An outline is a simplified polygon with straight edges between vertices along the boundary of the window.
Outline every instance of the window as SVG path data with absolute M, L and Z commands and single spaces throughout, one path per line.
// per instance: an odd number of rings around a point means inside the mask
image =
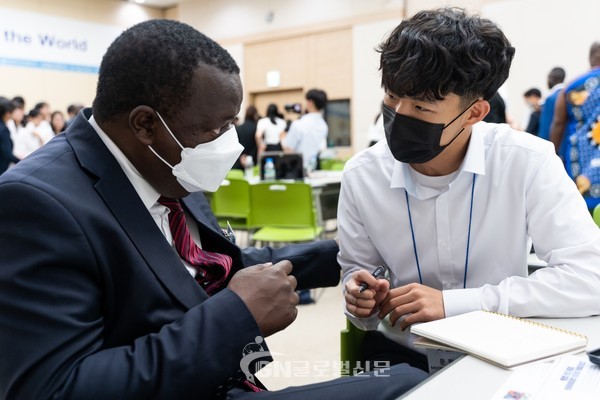
M 329 100 L 325 108 L 324 116 L 329 128 L 328 141 L 328 147 L 350 146 L 350 99 L 344 99 L 342 100 Z

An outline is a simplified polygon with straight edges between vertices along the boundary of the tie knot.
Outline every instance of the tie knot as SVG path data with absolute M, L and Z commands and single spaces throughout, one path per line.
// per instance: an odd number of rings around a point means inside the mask
M 177 199 L 169 198 L 164 196 L 160 196 L 158 200 L 158 202 L 173 211 L 181 211 L 183 210 L 181 205 Z

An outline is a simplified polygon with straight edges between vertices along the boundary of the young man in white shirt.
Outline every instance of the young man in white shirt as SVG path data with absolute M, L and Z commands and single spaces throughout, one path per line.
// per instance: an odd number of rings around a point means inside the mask
M 303 165 L 305 169 L 315 168 L 317 159 L 319 152 L 325 149 L 327 144 L 328 127 L 326 122 L 323 117 L 322 112 L 327 103 L 327 95 L 323 90 L 317 89 L 311 89 L 305 94 L 306 104 L 306 113 L 300 119 L 293 122 L 290 126 L 288 133 L 282 140 L 282 146 L 284 151 L 302 153 L 303 157 Z
M 426 358 L 412 347 L 413 337 L 406 328 L 415 323 L 435 320 L 475 310 L 483 309 L 520 316 L 573 317 L 600 314 L 600 231 L 591 218 L 585 204 L 550 143 L 511 129 L 508 125 L 481 122 L 490 109 L 488 101 L 507 78 L 514 50 L 498 26 L 486 19 L 470 16 L 460 9 L 449 8 L 423 12 L 403 21 L 380 47 L 382 82 L 385 93 L 382 107 L 386 139 L 356 155 L 346 164 L 338 209 L 340 251 L 338 259 L 342 267 L 347 315 L 361 329 L 380 331 L 366 333 L 365 350 L 371 359 L 386 358 L 394 363 L 407 362 L 426 370 Z M 528 276 L 527 258 L 529 237 L 533 241 L 537 255 L 549 265 Z M 375 278 L 370 275 L 380 265 L 387 266 L 389 279 Z M 368 289 L 360 293 L 359 286 L 366 282 Z

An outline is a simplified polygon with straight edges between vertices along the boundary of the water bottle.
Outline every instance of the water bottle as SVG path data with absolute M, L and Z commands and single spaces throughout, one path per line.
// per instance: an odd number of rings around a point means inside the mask
M 245 166 L 244 171 L 246 180 L 252 180 L 254 177 L 254 166 L 253 157 L 249 155 L 247 155 L 245 161 Z
M 307 169 L 307 174 L 309 174 L 317 169 L 318 160 L 317 159 L 317 155 L 313 155 L 310 159 L 309 162 Z
M 272 158 L 267 158 L 265 162 L 264 169 L 264 180 L 266 181 L 270 181 L 275 180 L 276 174 L 274 163 Z

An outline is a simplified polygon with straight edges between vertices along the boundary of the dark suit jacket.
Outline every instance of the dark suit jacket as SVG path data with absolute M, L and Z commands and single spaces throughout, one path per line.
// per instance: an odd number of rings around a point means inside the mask
M 243 348 L 261 334 L 251 314 L 238 296 L 227 288 L 209 298 L 183 266 L 180 259 L 161 233 L 119 165 L 87 121 L 90 111 L 86 110 L 78 116 L 65 135 L 59 136 L 0 177 L 0 311 L 0 398 L 7 399 L 189 399 L 210 398 L 234 376 L 238 377 Z M 341 272 L 336 261 L 337 246 L 331 241 L 274 249 L 250 249 L 243 252 L 224 237 L 203 195 L 194 193 L 183 200 L 198 224 L 204 249 L 231 255 L 234 272 L 245 266 L 268 261 L 291 259 L 300 288 L 337 285 Z

